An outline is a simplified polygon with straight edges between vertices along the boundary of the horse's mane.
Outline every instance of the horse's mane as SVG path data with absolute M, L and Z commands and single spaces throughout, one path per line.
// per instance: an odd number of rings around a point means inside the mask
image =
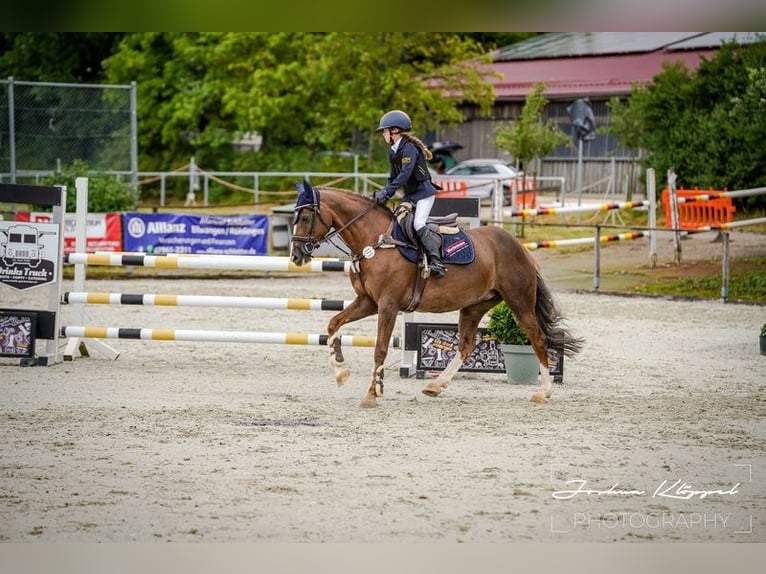
M 372 199 L 358 194 L 351 190 L 339 188 L 321 186 L 317 186 L 317 190 L 321 192 L 328 191 L 331 192 L 337 192 L 343 195 L 353 202 L 360 204 L 360 209 L 366 209 L 372 202 L 380 208 L 390 213 L 391 211 L 388 207 L 379 205 Z M 320 194 L 320 205 L 321 203 L 321 193 Z

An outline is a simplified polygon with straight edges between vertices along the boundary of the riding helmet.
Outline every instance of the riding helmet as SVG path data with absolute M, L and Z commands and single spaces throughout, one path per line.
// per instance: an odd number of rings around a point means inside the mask
M 397 128 L 403 131 L 410 131 L 412 128 L 412 123 L 410 117 L 404 112 L 400 110 L 393 110 L 385 113 L 380 120 L 379 127 L 375 130 L 378 132 L 388 128 Z

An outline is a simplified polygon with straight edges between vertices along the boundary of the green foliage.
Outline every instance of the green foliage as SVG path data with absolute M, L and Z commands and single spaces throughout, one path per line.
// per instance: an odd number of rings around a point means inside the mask
M 760 336 L 762 336 L 766 337 L 766 323 L 764 323 L 761 327 L 760 332 Z
M 762 186 L 766 180 L 766 163 L 763 152 L 763 135 L 766 131 L 766 38 L 757 42 L 740 46 L 734 42 L 726 43 L 709 59 L 704 59 L 693 74 L 683 63 L 666 64 L 650 85 L 635 85 L 627 105 L 612 99 L 612 126 L 606 130 L 617 136 L 624 147 L 642 147 L 647 153 L 642 162 L 644 167 L 653 167 L 662 179 L 670 168 L 677 174 L 679 184 L 686 188 L 715 189 L 744 189 Z M 738 201 L 739 206 L 761 208 L 766 207 L 766 197 L 760 195 Z
M 489 321 L 487 329 L 489 333 L 497 339 L 499 343 L 515 345 L 529 345 L 530 341 L 525 332 L 517 322 L 512 310 L 507 306 L 505 302 L 501 302 L 489 311 Z
M 135 201 L 133 188 L 128 184 L 117 180 L 112 176 L 96 174 L 89 174 L 89 168 L 86 162 L 77 160 L 70 165 L 62 167 L 62 170 L 49 177 L 42 180 L 42 185 L 63 185 L 67 187 L 66 212 L 73 213 L 76 209 L 76 193 L 75 182 L 78 177 L 89 177 L 88 188 L 88 211 L 94 213 L 120 212 L 133 209 Z
M 526 165 L 534 159 L 546 156 L 557 146 L 571 143 L 571 137 L 562 132 L 552 120 L 544 123 L 542 119 L 543 113 L 548 102 L 543 93 L 546 87 L 544 83 L 537 83 L 527 97 L 518 119 L 510 126 L 501 126 L 496 131 L 495 143 L 499 149 L 506 150 L 522 165 Z
M 610 109 L 610 125 L 598 128 L 599 133 L 614 135 L 618 138 L 623 148 L 640 148 L 643 143 L 643 132 L 644 126 L 641 118 L 637 112 L 637 106 L 631 106 L 617 97 L 611 97 L 607 105 Z M 634 96 L 638 93 L 639 88 L 634 86 L 633 90 Z
M 494 100 L 492 86 L 485 81 L 477 65 L 489 61 L 482 46 L 455 33 L 349 33 L 337 32 L 315 33 L 170 33 L 142 32 L 125 35 L 117 50 L 104 64 L 110 82 L 123 83 L 135 80 L 138 86 L 139 146 L 141 169 L 165 169 L 185 165 L 193 154 L 198 165 L 221 171 L 243 161 L 231 144 L 242 134 L 257 132 L 263 137 L 262 150 L 245 160 L 254 164 L 256 154 L 276 158 L 294 148 L 307 148 L 310 153 L 355 149 L 370 158 L 383 143 L 373 132 L 382 113 L 391 108 L 405 109 L 411 116 L 418 134 L 444 123 L 454 125 L 463 119 L 458 107 L 463 102 L 473 103 L 483 112 L 488 113 Z
M 109 56 L 123 33 L 87 32 L 0 32 L 0 77 L 5 78 L 12 75 L 16 80 L 46 82 L 97 82 L 101 80 L 103 73 L 101 61 Z

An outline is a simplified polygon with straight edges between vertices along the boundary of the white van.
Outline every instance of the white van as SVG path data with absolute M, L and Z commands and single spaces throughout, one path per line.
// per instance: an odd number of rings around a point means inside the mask
M 41 261 L 42 250 L 42 246 L 39 241 L 38 229 L 25 225 L 14 225 L 4 231 L 6 238 L 4 241 L 0 236 L 0 247 L 2 247 L 2 255 L 3 263 L 8 267 L 18 264 L 29 266 L 33 268 L 38 267 Z

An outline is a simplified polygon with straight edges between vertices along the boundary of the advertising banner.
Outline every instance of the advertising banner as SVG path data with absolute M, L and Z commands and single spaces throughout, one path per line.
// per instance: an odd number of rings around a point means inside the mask
M 24 290 L 56 282 L 57 267 L 60 263 L 58 256 L 59 226 L 52 223 L 28 223 L 12 221 L 0 221 L 0 283 L 17 290 Z
M 98 251 L 117 252 L 123 251 L 122 242 L 122 216 L 118 213 L 88 213 L 87 218 L 86 243 L 86 252 L 93 252 Z M 66 213 L 64 223 L 64 254 L 74 253 L 76 217 L 75 213 Z M 47 212 L 18 212 L 15 217 L 16 221 L 39 222 L 47 223 L 52 221 L 52 214 Z
M 0 357 L 33 357 L 35 349 L 36 325 L 36 313 L 20 311 L 11 309 L 0 309 Z
M 148 213 L 127 212 L 124 216 L 124 250 L 130 252 L 143 252 L 157 254 L 212 254 L 235 255 L 268 255 L 267 235 L 268 227 L 268 215 L 240 215 L 224 216 Z

